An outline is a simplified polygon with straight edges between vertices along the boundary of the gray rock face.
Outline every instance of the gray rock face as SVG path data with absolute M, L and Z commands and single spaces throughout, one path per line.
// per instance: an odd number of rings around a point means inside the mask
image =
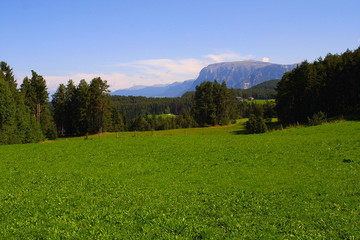
M 284 73 L 291 70 L 296 67 L 296 64 L 291 65 L 287 65 L 275 64 L 265 62 L 250 60 L 245 61 L 233 62 L 226 62 L 222 63 L 212 64 L 202 69 L 198 77 L 194 83 L 191 90 L 195 90 L 196 86 L 205 81 L 212 81 L 216 80 L 219 82 L 225 81 L 228 87 L 245 89 L 253 86 L 262 82 L 274 79 L 280 79 Z

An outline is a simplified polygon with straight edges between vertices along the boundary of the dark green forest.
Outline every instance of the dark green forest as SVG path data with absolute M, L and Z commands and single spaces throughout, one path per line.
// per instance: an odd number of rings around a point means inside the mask
M 166 97 L 162 98 L 151 98 L 139 96 L 109 96 L 110 99 L 114 104 L 119 113 L 127 119 L 127 122 L 135 118 L 139 115 L 145 116 L 151 114 L 159 115 L 160 114 L 167 114 L 171 113 L 177 115 L 185 114 L 189 114 L 191 110 L 193 103 L 193 95 L 185 94 L 181 97 L 169 98 Z
M 289 124 L 297 122 L 303 123 L 308 121 L 315 114 L 320 113 L 324 113 L 329 117 L 333 117 L 341 115 L 358 115 L 360 112 L 360 47 L 353 51 L 348 50 L 342 54 L 328 54 L 324 59 L 320 58 L 312 63 L 305 61 L 289 72 L 285 73 L 277 87 L 276 106 L 279 119 L 283 122 Z
M 77 87 L 70 79 L 67 85 L 60 84 L 50 103 L 45 79 L 32 70 L 32 77 L 25 77 L 19 89 L 12 69 L 5 62 L 1 62 L 0 81 L 0 144 L 9 144 L 39 142 L 48 139 L 55 139 L 59 136 L 76 136 L 107 131 L 122 131 L 124 128 L 120 115 L 111 101 L 108 96 L 108 83 L 100 78 L 94 78 L 89 84 L 83 79 Z
M 46 88 L 46 83 L 43 77 L 32 71 L 32 78 L 26 77 L 25 78 L 19 90 L 12 68 L 4 62 L 1 62 L 0 81 L 0 144 L 8 144 L 25 143 L 38 142 L 44 140 L 45 138 L 52 139 L 56 138 L 56 134 L 52 117 L 49 110 L 48 95 Z
M 85 80 L 81 80 L 79 84 L 75 86 L 72 80 L 69 80 L 66 86 L 61 83 L 52 98 L 53 115 L 57 130 L 58 136 L 80 136 L 90 134 L 106 132 L 123 131 L 124 127 L 123 121 L 114 104 L 109 98 L 107 81 L 98 77 L 91 80 L 89 85 Z
M 252 97 L 256 99 L 274 99 L 277 93 L 275 89 L 276 89 L 277 85 L 280 81 L 280 79 L 273 79 L 275 80 L 270 80 L 256 85 L 248 89 L 234 89 L 235 95 L 244 99 L 249 99 L 247 98 Z
M 236 109 L 236 104 L 235 95 L 233 91 L 227 88 L 226 84 L 224 81 L 220 85 L 216 80 L 213 82 L 204 82 L 197 86 L 195 91 L 194 104 L 192 108 L 192 115 L 195 119 L 198 124 L 202 126 L 215 125 L 227 125 L 231 120 L 235 120 L 238 116 Z

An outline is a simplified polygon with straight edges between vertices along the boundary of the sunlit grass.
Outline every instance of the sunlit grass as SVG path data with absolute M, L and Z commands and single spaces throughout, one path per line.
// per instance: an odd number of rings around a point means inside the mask
M 55 141 L 67 141 L 82 140 L 86 139 L 91 140 L 98 140 L 106 138 L 121 138 L 138 137 L 161 136 L 177 136 L 182 135 L 180 136 L 189 135 L 229 135 L 236 134 L 241 131 L 245 132 L 245 125 L 244 125 L 248 118 L 243 119 L 238 119 L 235 124 L 231 124 L 226 126 L 220 126 L 192 128 L 172 129 L 168 130 L 146 131 L 131 131 L 111 133 L 106 133 L 90 135 L 87 137 L 63 138 L 60 138 Z
M 166 239 L 226 238 L 243 239 L 356 239 L 360 234 L 360 133 L 360 122 L 340 122 L 313 127 L 289 129 L 256 135 L 235 134 L 242 131 L 243 125 L 197 129 L 188 129 L 186 135 L 184 129 L 156 132 L 152 135 L 148 132 L 137 132 L 134 138 L 131 133 L 107 134 L 100 136 L 90 136 L 93 140 L 84 140 L 80 138 L 35 144 L 0 146 L 0 236 L 4 239 L 57 239 L 61 238 L 76 239 L 141 239 L 145 238 Z

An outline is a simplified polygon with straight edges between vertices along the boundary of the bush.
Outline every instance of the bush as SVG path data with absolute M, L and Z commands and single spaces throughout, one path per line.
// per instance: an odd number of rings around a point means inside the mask
M 221 118 L 220 123 L 220 125 L 224 126 L 229 124 L 230 120 L 230 119 L 226 117 L 222 117 L 224 118 Z
M 320 111 L 320 112 L 314 114 L 311 119 L 308 116 L 308 125 L 312 126 L 321 125 L 321 124 L 326 122 L 326 118 L 327 116 L 324 112 Z
M 267 131 L 267 127 L 265 123 L 265 120 L 260 116 L 254 116 L 256 115 L 251 114 L 248 121 L 246 123 L 246 128 L 247 132 L 252 134 L 257 133 L 263 133 Z

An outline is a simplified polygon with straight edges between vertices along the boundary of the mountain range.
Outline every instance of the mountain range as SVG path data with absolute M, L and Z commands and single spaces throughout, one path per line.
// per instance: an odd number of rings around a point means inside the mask
M 135 86 L 131 88 L 117 90 L 111 93 L 111 95 L 115 95 L 157 97 L 178 97 L 188 91 L 194 91 L 197 85 L 199 85 L 205 81 L 214 81 L 215 79 L 219 82 L 225 81 L 228 87 L 239 89 L 246 89 L 263 82 L 274 79 L 281 79 L 281 78 L 285 72 L 290 71 L 298 65 L 296 64 L 287 65 L 275 64 L 266 62 L 251 60 L 244 61 L 227 62 L 211 64 L 201 70 L 197 79 L 193 80 L 189 80 L 182 82 L 176 82 L 171 84 L 167 84 L 150 86 Z
M 193 84 L 195 80 L 186 80 L 188 81 L 181 82 L 177 82 L 170 84 L 161 84 L 150 86 L 139 86 L 139 85 L 126 89 L 121 89 L 110 93 L 111 95 L 134 96 L 157 97 L 176 97 L 180 96 L 191 89 Z

